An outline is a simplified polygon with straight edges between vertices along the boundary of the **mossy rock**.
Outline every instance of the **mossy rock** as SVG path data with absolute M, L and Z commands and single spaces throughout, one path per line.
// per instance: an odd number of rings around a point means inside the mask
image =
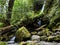
M 0 22 L 0 28 L 4 26 L 4 23 Z
M 47 28 L 43 29 L 43 30 L 38 32 L 38 35 L 43 36 L 49 36 L 53 33 Z
M 40 39 L 42 41 L 46 41 L 47 37 L 48 36 L 41 36 Z
M 49 36 L 47 39 L 47 41 L 57 41 L 55 42 L 60 41 L 60 35 L 55 35 L 57 36 Z
M 19 28 L 16 33 L 16 39 L 20 41 L 24 40 L 22 39 L 30 38 L 31 34 L 29 33 L 28 29 L 25 28 L 27 27 L 22 26 L 24 27 Z
M 18 45 L 37 45 L 36 41 L 27 41 L 26 42 L 22 42 Z
M 20 42 L 20 44 L 18 45 L 27 45 L 27 43 L 25 42 Z
M 60 35 L 58 35 L 54 37 L 54 41 L 60 41 Z
M 0 41 L 0 45 L 8 45 L 4 42 Z
M 33 35 L 36 35 L 38 33 L 35 31 L 30 33 Z
M 47 36 L 47 41 L 54 41 L 54 37 L 56 36 L 49 36 L 48 38 Z

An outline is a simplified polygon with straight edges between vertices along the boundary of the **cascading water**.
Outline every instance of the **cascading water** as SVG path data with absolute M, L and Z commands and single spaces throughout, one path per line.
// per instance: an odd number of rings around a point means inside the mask
M 43 4 L 41 12 L 43 12 L 45 7 L 46 0 L 44 0 L 44 4 Z
M 15 40 L 16 36 L 13 36 L 8 43 L 10 44 L 15 43 Z
M 44 3 L 41 10 L 39 16 L 42 12 L 43 14 L 43 12 L 45 8 L 45 6 L 46 0 L 44 0 Z
M 44 1 L 40 14 L 43 13 L 43 12 L 45 8 L 45 6 L 46 0 L 44 0 Z M 39 21 L 37 23 L 40 27 L 42 22 L 41 21 L 41 20 L 37 20 Z

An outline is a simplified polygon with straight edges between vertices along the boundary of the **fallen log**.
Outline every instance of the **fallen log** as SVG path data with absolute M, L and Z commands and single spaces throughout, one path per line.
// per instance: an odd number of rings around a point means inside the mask
M 46 25 L 47 24 L 43 25 L 40 27 L 34 30 L 38 30 L 36 31 L 43 29 Z
M 0 35 L 2 35 L 6 33 L 10 33 L 13 32 L 13 29 L 15 33 L 16 30 L 14 30 L 14 26 L 12 25 L 11 25 L 6 27 L 0 28 Z
M 0 28 L 0 40 L 5 41 L 10 40 L 11 37 L 13 37 L 16 31 L 16 28 L 15 30 L 14 25 L 9 25 L 11 26 L 5 26 L 7 27 Z
M 11 26 L 5 26 L 7 27 L 0 28 L 0 32 L 2 30 L 7 30 L 13 27 L 13 25 L 9 25 Z

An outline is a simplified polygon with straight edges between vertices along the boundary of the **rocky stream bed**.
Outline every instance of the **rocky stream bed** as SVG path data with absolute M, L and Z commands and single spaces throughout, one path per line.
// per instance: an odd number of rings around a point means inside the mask
M 12 36 L 8 42 L 6 39 L 8 39 L 8 37 L 9 36 L 5 35 L 6 37 L 3 36 L 3 38 L 0 38 L 1 40 L 4 39 L 5 39 L 5 41 L 7 42 L 0 42 L 0 45 L 60 45 L 60 28 L 59 30 L 60 26 L 59 25 L 58 29 L 49 30 L 48 28 L 44 28 L 44 25 L 40 27 L 31 32 L 25 27 L 24 26 L 20 28 L 16 31 L 15 35 Z M 35 30 L 36 30 L 36 31 L 35 32 Z

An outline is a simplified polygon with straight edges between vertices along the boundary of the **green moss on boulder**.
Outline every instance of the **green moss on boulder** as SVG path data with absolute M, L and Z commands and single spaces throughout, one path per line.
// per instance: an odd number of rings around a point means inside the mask
M 0 40 L 0 45 L 6 45 L 6 43 L 5 42 L 1 42 Z
M 19 28 L 16 33 L 16 39 L 20 41 L 21 41 L 25 38 L 29 38 L 31 35 L 28 30 L 29 29 L 25 29 L 27 28 L 23 26 L 24 27 Z
M 38 32 L 38 35 L 43 36 L 49 36 L 53 33 L 47 28 L 42 29 L 44 30 Z

